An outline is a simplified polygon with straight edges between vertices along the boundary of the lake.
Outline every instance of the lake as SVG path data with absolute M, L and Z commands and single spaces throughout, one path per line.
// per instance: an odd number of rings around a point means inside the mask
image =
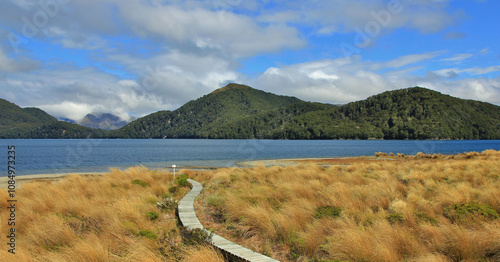
M 414 154 L 419 152 L 430 153 L 452 154 L 490 149 L 500 150 L 500 140 L 462 141 L 442 141 L 344 140 L 213 140 L 193 139 L 139 140 L 141 139 L 121 140 L 90 139 L 86 140 L 0 140 L 1 149 L 3 157 L 0 161 L 2 170 L 1 176 L 7 176 L 7 158 L 8 146 L 14 145 L 16 149 L 16 175 L 77 172 L 99 172 L 106 171 L 111 167 L 123 168 L 141 165 L 151 168 L 160 168 L 169 167 L 174 164 L 180 167 L 226 167 L 233 166 L 240 161 L 269 159 L 300 158 L 340 157 L 357 156 L 373 156 L 375 152 Z

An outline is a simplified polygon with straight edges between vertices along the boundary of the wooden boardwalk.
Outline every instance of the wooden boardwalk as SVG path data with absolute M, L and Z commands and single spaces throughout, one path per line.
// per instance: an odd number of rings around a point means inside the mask
M 191 191 L 179 202 L 178 211 L 180 222 L 190 230 L 197 229 L 204 229 L 197 217 L 194 208 L 194 201 L 201 192 L 203 188 L 201 184 L 194 180 L 188 179 L 188 182 L 191 183 L 192 187 Z M 266 256 L 234 243 L 214 233 L 213 235 L 211 244 L 231 257 L 234 257 L 241 260 L 253 262 L 254 261 L 264 262 L 269 261 L 279 261 Z

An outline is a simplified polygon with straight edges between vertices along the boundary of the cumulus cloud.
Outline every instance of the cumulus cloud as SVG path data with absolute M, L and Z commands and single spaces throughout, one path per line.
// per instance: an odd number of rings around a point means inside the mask
M 363 0 L 345 1 L 340 1 L 318 0 L 313 2 L 309 1 L 300 1 L 289 1 L 286 8 L 277 8 L 262 16 L 263 21 L 273 21 L 273 15 L 277 16 L 281 22 L 300 23 L 305 23 L 313 25 L 318 25 L 317 30 L 317 34 L 329 34 L 347 32 L 353 32 L 360 29 L 364 30 L 375 25 L 382 31 L 390 31 L 399 28 L 412 28 L 424 33 L 431 33 L 438 32 L 444 29 L 448 26 L 453 25 L 465 17 L 462 12 L 449 13 L 446 9 L 449 3 L 447 0 L 443 1 L 427 0 L 418 1 L 396 0 L 392 1 L 376 0 L 367 1 Z
M 372 68 L 381 68 L 381 63 L 388 67 L 396 67 L 412 64 L 435 57 L 442 52 L 434 52 L 426 54 L 403 56 L 385 63 L 363 61 L 359 56 L 354 59 L 348 59 L 344 58 L 331 60 L 327 60 L 291 65 L 278 68 L 274 67 L 270 68 L 255 81 L 255 85 L 267 90 L 272 90 L 277 93 L 296 96 L 304 100 L 317 101 L 335 104 L 341 104 L 363 99 L 384 91 L 416 86 L 423 86 L 441 92 L 467 99 L 481 100 L 500 105 L 500 79 L 489 76 L 483 76 L 475 78 L 457 78 L 465 74 L 474 75 L 480 75 L 500 71 L 498 66 L 482 68 L 451 68 L 429 72 L 422 77 L 413 72 L 421 68 L 417 66 L 404 70 L 395 70 L 378 73 L 374 72 Z
M 70 101 L 63 101 L 63 102 L 56 104 L 41 105 L 40 107 L 47 112 L 52 115 L 77 120 L 83 119 L 87 114 L 94 111 L 94 106 L 86 104 L 72 102 Z
M 138 77 L 134 79 L 126 79 L 103 72 L 94 67 L 79 68 L 75 67 L 60 67 L 48 69 L 40 68 L 28 74 L 18 73 L 8 75 L 0 89 L 4 97 L 16 102 L 22 106 L 34 106 L 39 107 L 58 117 L 62 117 L 79 120 L 88 113 L 101 112 L 112 113 L 126 120 L 131 116 L 139 117 L 160 110 L 173 110 L 187 102 L 210 92 L 230 82 L 238 82 L 241 76 L 233 70 L 233 64 L 217 56 L 189 54 L 173 51 L 145 59 L 125 54 L 108 56 L 108 60 L 121 65 L 128 71 Z
M 26 57 L 22 56 L 18 56 L 16 57 L 17 59 L 10 58 L 4 51 L 1 45 L 0 46 L 0 73 L 5 72 L 12 72 L 29 71 L 37 68 L 38 67 L 38 63 Z
M 94 68 L 50 70 L 41 69 L 30 75 L 16 73 L 9 76 L 0 87 L 1 94 L 7 93 L 9 97 L 19 105 L 24 107 L 29 106 L 39 107 L 58 117 L 62 117 L 79 120 L 88 113 L 99 112 L 107 112 L 117 114 L 127 121 L 129 117 L 128 112 L 140 116 L 171 106 L 168 100 L 150 93 L 143 93 L 140 86 L 133 80 L 123 80 L 100 72 Z
M 181 44 L 187 43 L 201 49 L 214 49 L 231 54 L 237 57 L 253 55 L 263 52 L 272 52 L 287 48 L 296 48 L 303 47 L 305 43 L 300 37 L 298 32 L 295 28 L 280 24 L 261 25 L 248 17 L 225 11 L 212 11 L 198 8 L 186 10 L 178 6 L 169 5 L 145 6 L 137 2 L 122 2 L 120 6 L 124 18 L 133 25 L 137 34 L 150 34 L 157 35 L 168 41 L 174 41 Z

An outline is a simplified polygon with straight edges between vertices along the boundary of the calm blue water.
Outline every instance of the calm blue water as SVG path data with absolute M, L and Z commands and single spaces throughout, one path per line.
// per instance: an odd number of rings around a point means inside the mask
M 4 157 L 0 158 L 1 176 L 5 176 L 7 168 L 7 145 L 14 145 L 16 149 L 16 169 L 18 175 L 49 173 L 80 172 L 95 172 L 106 171 L 111 167 L 124 168 L 132 166 L 142 165 L 152 168 L 170 167 L 173 163 L 179 167 L 188 166 L 203 166 L 222 167 L 233 166 L 240 161 L 249 160 L 291 158 L 340 157 L 353 156 L 372 156 L 376 152 L 415 154 L 419 152 L 431 153 L 454 154 L 469 151 L 482 151 L 488 149 L 500 150 L 500 140 L 488 141 L 385 141 L 331 140 L 326 141 L 306 140 L 191 140 L 97 140 L 0 140 L 0 154 Z

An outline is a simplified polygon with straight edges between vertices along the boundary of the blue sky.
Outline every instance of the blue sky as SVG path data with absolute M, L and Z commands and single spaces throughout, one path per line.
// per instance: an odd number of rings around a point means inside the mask
M 8 0 L 0 2 L 0 97 L 24 107 L 31 106 L 39 107 L 55 116 L 79 120 L 89 113 L 114 113 L 126 120 L 131 116 L 139 117 L 160 110 L 173 110 L 190 100 L 198 98 L 230 82 L 240 83 L 273 93 L 294 96 L 304 100 L 340 104 L 363 99 L 381 92 L 415 86 L 421 86 L 461 98 L 478 100 L 500 105 L 500 18 L 497 13 L 500 8 L 500 2 L 489 0 L 318 0 L 311 1 L 253 0 L 187 0 Z

